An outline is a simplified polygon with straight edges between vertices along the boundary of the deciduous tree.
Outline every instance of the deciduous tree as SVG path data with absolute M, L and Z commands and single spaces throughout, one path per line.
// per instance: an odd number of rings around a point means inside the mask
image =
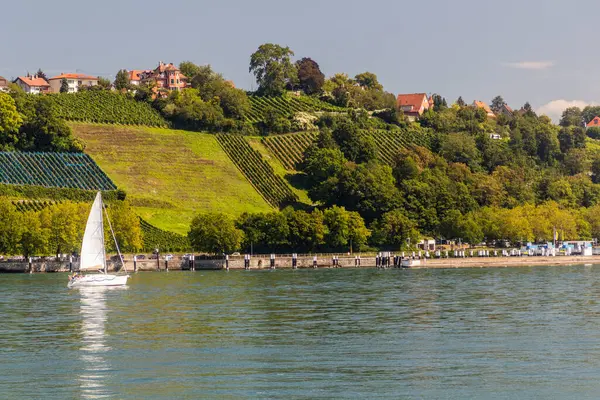
M 311 95 L 319 92 L 325 81 L 325 75 L 321 71 L 318 64 L 313 60 L 309 58 L 303 58 L 295 63 L 298 73 L 298 85 L 305 93 Z
M 292 50 L 288 47 L 283 47 L 279 45 L 270 43 L 266 43 L 259 46 L 258 50 L 251 55 L 249 71 L 253 73 L 259 86 L 258 93 L 262 95 L 271 96 L 277 96 L 282 94 L 288 85 L 293 85 L 298 77 L 296 67 L 291 63 L 291 58 L 294 54 Z

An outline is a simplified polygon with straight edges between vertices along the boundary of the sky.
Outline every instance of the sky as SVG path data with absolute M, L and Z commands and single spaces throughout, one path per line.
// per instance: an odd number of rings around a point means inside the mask
M 536 110 L 557 120 L 564 107 L 600 103 L 600 52 L 595 49 L 597 33 L 595 16 L 600 14 L 600 3 L 596 0 L 505 0 L 501 1 L 441 0 L 416 1 L 394 0 L 308 0 L 298 1 L 276 0 L 168 0 L 104 0 L 100 2 L 86 0 L 20 1 L 0 0 L 3 17 L 0 26 L 0 75 L 10 79 L 43 68 L 48 76 L 74 72 L 113 77 L 119 69 L 152 69 L 161 61 L 178 64 L 185 60 L 210 65 L 241 88 L 255 90 L 256 84 L 248 69 L 250 55 L 263 43 L 274 43 L 290 47 L 295 53 L 294 59 L 309 57 L 318 62 L 326 77 L 342 71 L 352 76 L 365 71 L 375 72 L 386 90 L 395 94 L 421 92 L 442 94 L 450 104 L 460 95 L 465 101 L 482 100 L 488 102 L 498 94 L 513 108 L 519 108 L 528 100 Z

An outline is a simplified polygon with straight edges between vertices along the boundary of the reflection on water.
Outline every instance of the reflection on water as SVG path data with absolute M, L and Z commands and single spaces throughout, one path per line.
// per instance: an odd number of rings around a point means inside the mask
M 107 317 L 106 293 L 110 290 L 122 290 L 126 288 L 106 287 L 88 287 L 79 289 L 80 295 L 80 311 L 82 318 L 80 358 L 83 368 L 78 373 L 78 379 L 80 383 L 82 397 L 92 399 L 105 398 L 113 394 L 106 388 L 105 381 L 109 378 L 110 366 L 103 355 L 112 349 L 106 345 L 105 325 Z

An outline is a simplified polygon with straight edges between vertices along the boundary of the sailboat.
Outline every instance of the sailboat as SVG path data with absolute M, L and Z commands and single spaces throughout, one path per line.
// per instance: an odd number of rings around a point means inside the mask
M 79 272 L 96 270 L 100 273 L 84 275 L 78 272 L 69 276 L 68 287 L 99 286 L 119 286 L 126 285 L 129 275 L 112 275 L 107 273 L 107 268 L 104 239 L 103 210 L 106 212 L 100 192 L 98 192 L 95 199 L 89 214 L 82 243 L 80 261 Z M 124 266 L 119 248 L 107 213 L 107 218 L 109 225 L 123 268 Z

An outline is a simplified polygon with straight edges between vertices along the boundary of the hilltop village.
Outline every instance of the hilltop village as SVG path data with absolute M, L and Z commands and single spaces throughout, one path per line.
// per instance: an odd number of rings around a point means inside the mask
M 249 67 L 256 79 L 257 91 L 243 91 L 208 65 L 160 63 L 152 70 L 121 69 L 112 80 L 68 71 L 48 78 L 42 70 L 9 80 L 0 78 L 0 254 L 60 254 L 77 250 L 84 222 L 72 215 L 82 215 L 97 190 L 103 191 L 116 219 L 115 228 L 126 252 L 159 248 L 214 253 L 238 251 L 281 252 L 408 250 L 443 244 L 451 246 L 483 245 L 493 247 L 574 240 L 587 241 L 600 236 L 600 107 L 567 108 L 557 126 L 545 115 L 537 115 L 528 103 L 513 109 L 499 95 L 489 101 L 448 100 L 438 93 L 388 93 L 372 71 L 351 76 L 341 72 L 326 77 L 315 60 L 308 57 L 297 58 L 291 49 L 267 42 L 250 55 Z

